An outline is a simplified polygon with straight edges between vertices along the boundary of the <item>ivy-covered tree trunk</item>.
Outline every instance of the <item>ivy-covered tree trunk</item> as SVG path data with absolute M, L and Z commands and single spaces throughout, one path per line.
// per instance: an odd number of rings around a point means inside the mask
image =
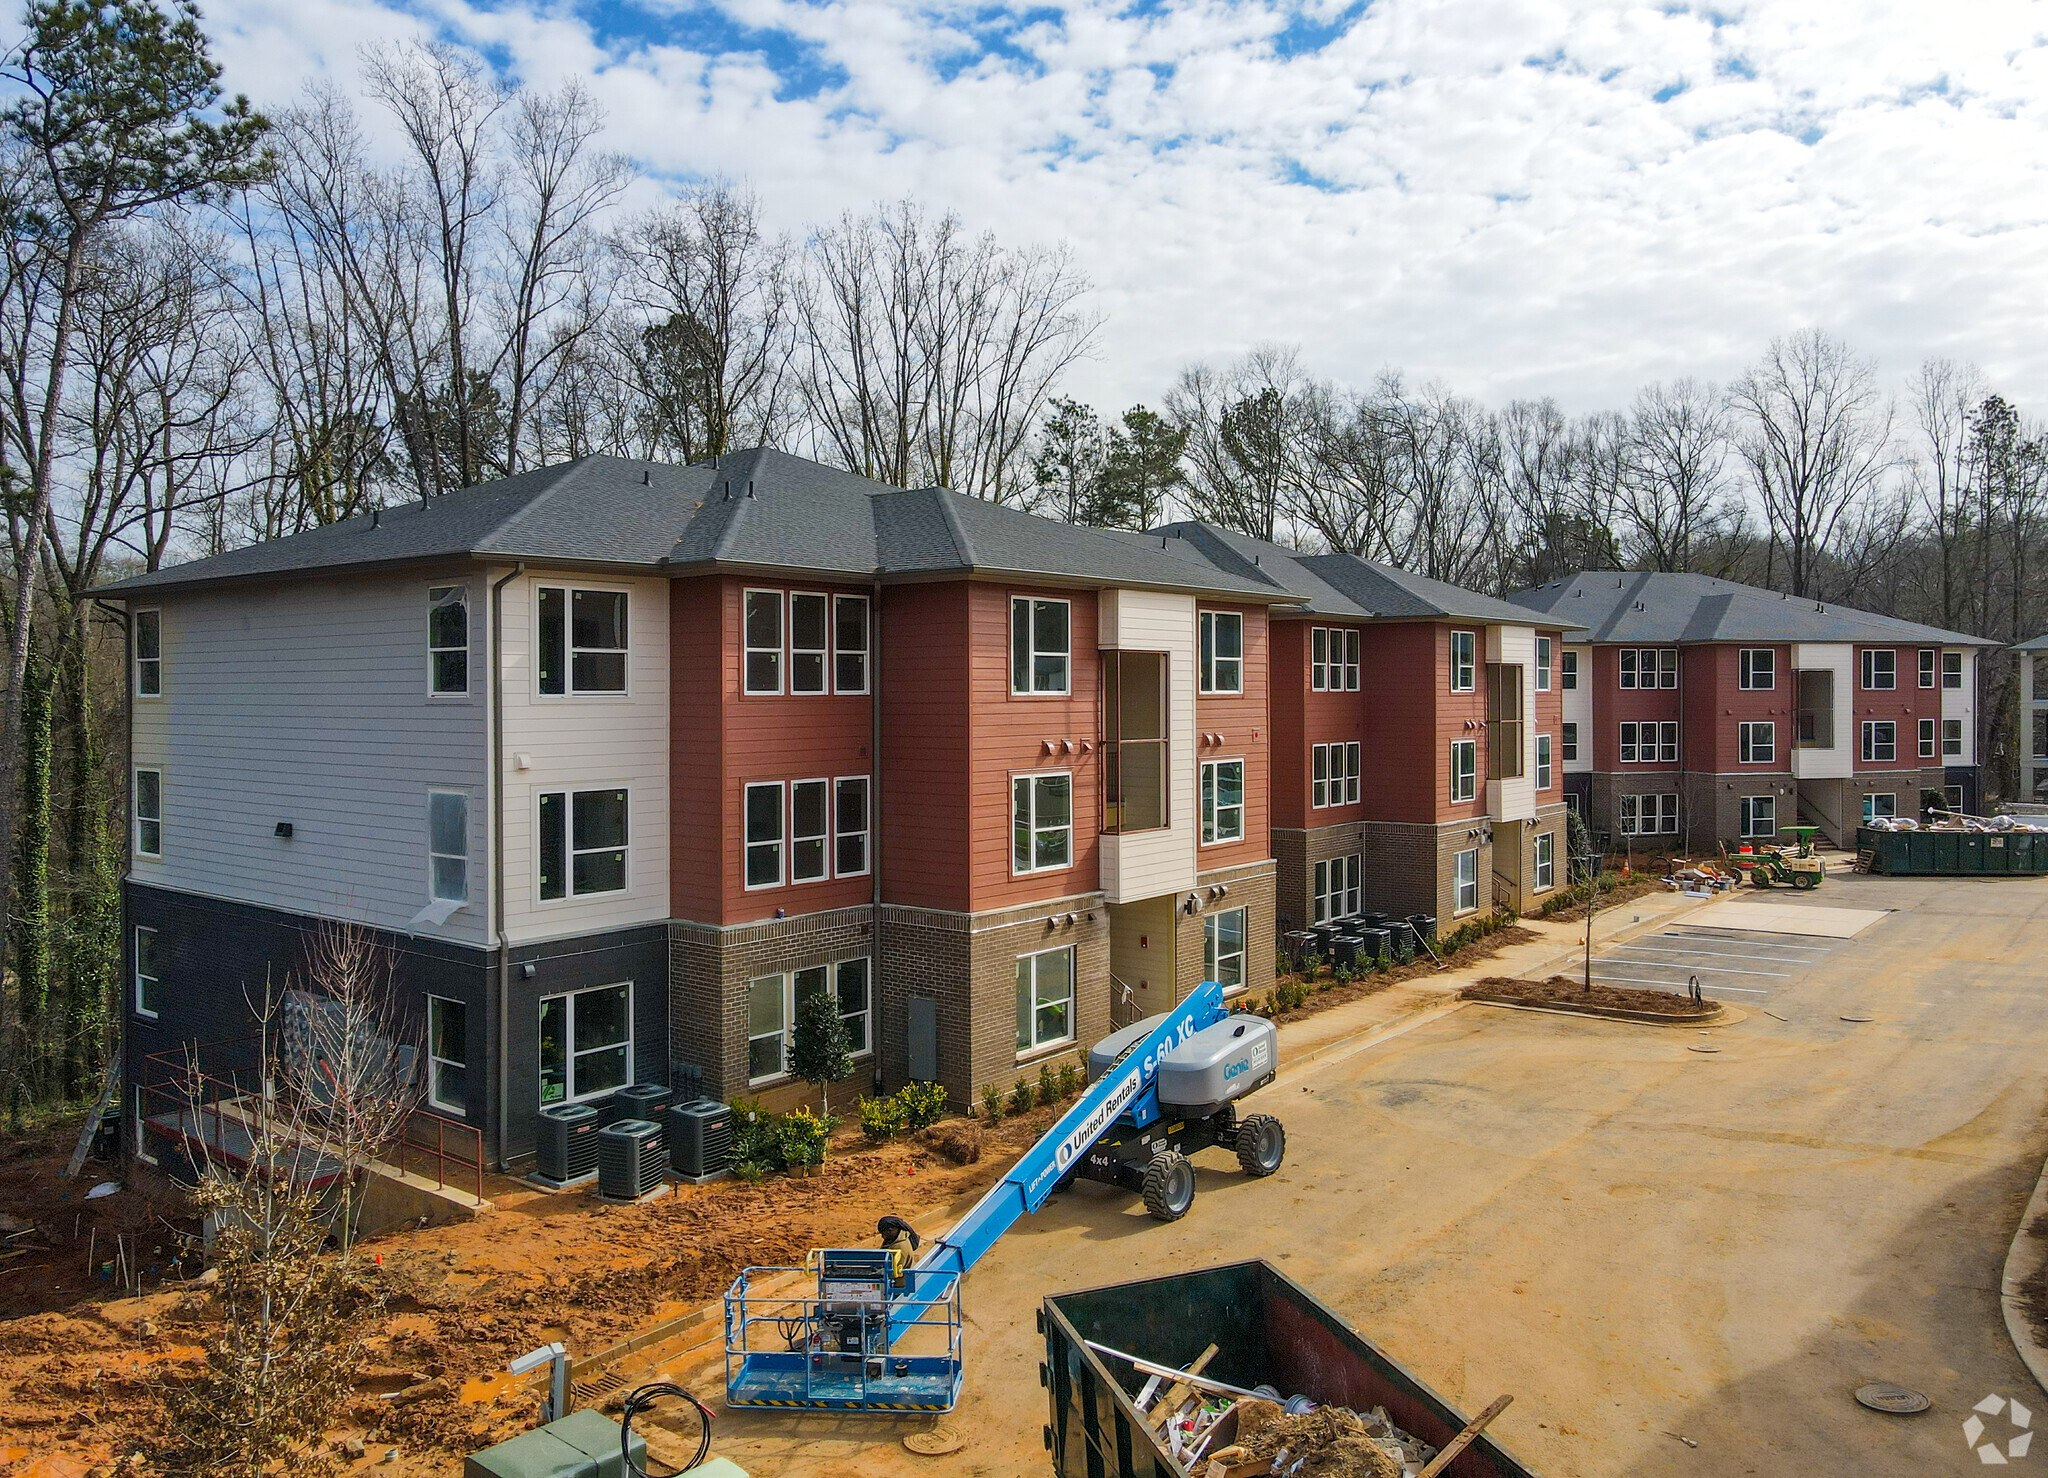
M 62 1069 L 64 1093 L 73 1099 L 88 1093 L 114 1046 L 110 1024 L 119 1020 L 118 995 L 121 957 L 119 876 L 120 850 L 107 818 L 102 749 L 92 711 L 89 632 L 82 616 L 73 628 L 67 683 L 69 750 L 67 854 L 68 905 L 62 937 L 62 972 L 68 1030 Z
M 43 640 L 33 640 L 21 695 L 22 737 L 15 864 L 15 895 L 9 930 L 20 1011 L 22 1085 L 31 1099 L 47 1094 L 52 1086 L 52 1034 L 61 1023 L 52 1020 L 50 993 L 51 973 L 49 867 L 51 828 L 52 714 L 56 669 Z

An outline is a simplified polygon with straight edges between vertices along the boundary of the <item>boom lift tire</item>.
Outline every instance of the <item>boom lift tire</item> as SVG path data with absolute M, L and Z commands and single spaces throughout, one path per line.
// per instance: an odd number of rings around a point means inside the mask
M 1278 1119 L 1270 1115 L 1254 1114 L 1239 1122 L 1235 1142 L 1235 1152 L 1241 1168 L 1245 1174 L 1255 1177 L 1269 1176 L 1279 1169 L 1284 1159 L 1285 1149 L 1285 1129 Z
M 1193 1168 L 1186 1156 L 1176 1151 L 1167 1151 L 1154 1157 L 1145 1171 L 1142 1193 L 1144 1207 L 1153 1218 L 1162 1221 L 1175 1221 L 1184 1216 L 1190 1208 L 1196 1189 Z

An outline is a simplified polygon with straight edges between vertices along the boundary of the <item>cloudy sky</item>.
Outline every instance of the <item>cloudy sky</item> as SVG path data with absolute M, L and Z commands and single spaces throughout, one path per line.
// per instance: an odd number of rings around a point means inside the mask
M 2048 105 L 2048 7 L 1995 0 L 1730 0 L 1718 6 L 1562 0 L 1372 0 L 1368 3 L 903 4 L 874 0 L 607 0 L 603 3 L 208 0 L 206 13 L 231 85 L 275 105 L 321 74 L 351 85 L 364 41 L 436 34 L 481 48 L 509 76 L 545 82 L 581 74 L 608 108 L 613 145 L 663 180 L 721 173 L 750 181 L 786 228 L 907 192 L 1013 241 L 1066 239 L 1096 286 L 1102 346 L 1072 387 L 1105 407 L 1158 398 L 1178 365 L 1264 342 L 1297 343 L 1313 373 L 1362 379 L 1388 364 L 1490 399 L 1550 393 L 1577 411 L 1621 401 L 1641 380 L 1690 373 L 1725 379 L 1776 333 L 1816 324 L 1845 336 L 1896 380 L 1929 354 L 1977 361 L 2006 392 L 2048 412 Z

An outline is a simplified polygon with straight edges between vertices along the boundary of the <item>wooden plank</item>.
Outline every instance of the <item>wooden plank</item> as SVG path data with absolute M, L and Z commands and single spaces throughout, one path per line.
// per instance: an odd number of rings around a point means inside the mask
M 65 1179 L 76 1179 L 87 1159 L 93 1138 L 118 1085 L 122 1058 L 117 1054 L 109 1058 L 104 1076 L 102 1089 L 81 1131 L 78 1141 L 65 1172 Z
M 1147 1424 L 1154 1430 L 1162 1430 L 1165 1424 L 1187 1398 L 1195 1393 L 1189 1378 L 1200 1376 L 1208 1364 L 1219 1352 L 1218 1346 L 1212 1342 L 1184 1372 L 1165 1372 L 1171 1376 L 1177 1376 L 1158 1403 L 1146 1415 Z
M 1417 1478 L 1436 1478 L 1447 1470 L 1449 1464 L 1512 1402 L 1512 1395 L 1504 1395 L 1498 1398 L 1467 1424 L 1437 1455 L 1419 1474 Z

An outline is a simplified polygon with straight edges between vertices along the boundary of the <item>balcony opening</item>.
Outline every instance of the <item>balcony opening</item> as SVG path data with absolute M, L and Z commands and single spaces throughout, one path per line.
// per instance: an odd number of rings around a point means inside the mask
M 1488 663 L 1487 668 L 1487 725 L 1489 746 L 1488 775 L 1490 779 L 1520 778 L 1525 772 L 1524 733 L 1525 723 L 1523 669 L 1521 665 Z
M 1167 654 L 1152 652 L 1111 651 L 1102 653 L 1104 735 L 1102 745 L 1103 783 L 1103 833 L 1119 834 L 1161 829 L 1168 825 Z
M 1830 749 L 1834 747 L 1834 673 L 1830 668 L 1797 671 L 1797 743 L 1799 748 Z

